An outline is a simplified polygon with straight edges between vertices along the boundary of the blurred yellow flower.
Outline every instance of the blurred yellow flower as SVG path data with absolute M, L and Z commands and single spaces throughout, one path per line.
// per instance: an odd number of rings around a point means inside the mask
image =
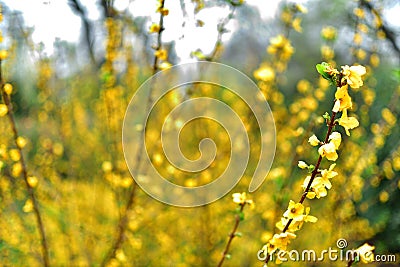
M 366 73 L 366 69 L 365 67 L 360 65 L 356 66 L 352 66 L 350 67 L 347 65 L 343 66 L 342 67 L 342 72 L 343 76 L 342 81 L 346 80 L 349 85 L 353 88 L 358 88 L 363 85 L 363 81 L 361 77 L 362 76 Z
M 23 209 L 23 211 L 27 213 L 33 211 L 33 203 L 31 199 L 28 199 L 25 203 L 22 209 Z
M 270 45 L 267 49 L 268 54 L 276 54 L 282 58 L 280 59 L 287 60 L 288 60 L 294 52 L 294 48 L 291 45 L 289 40 L 282 35 L 277 35 L 279 36 L 273 37 L 270 40 Z
M 374 255 L 373 251 L 375 248 L 375 246 L 372 246 L 367 243 L 365 243 L 360 247 L 355 250 L 358 252 L 358 253 L 362 262 L 365 263 L 375 262 L 374 261 Z
M 253 74 L 256 79 L 259 80 L 266 82 L 272 82 L 275 78 L 275 73 L 273 69 L 269 66 L 261 66 L 260 68 L 253 72 L 255 73 Z
M 353 129 L 359 126 L 359 124 L 358 120 L 354 117 L 348 117 L 347 114 L 347 109 L 344 109 L 342 113 L 342 115 L 340 119 L 339 120 L 339 126 L 340 124 L 344 128 L 347 135 L 350 136 L 350 134 L 349 129 Z
M 308 140 L 308 141 L 312 146 L 316 146 L 320 144 L 320 140 L 317 138 L 315 134 L 311 136 Z
M 11 95 L 11 94 L 13 90 L 13 88 L 11 84 L 7 83 L 6 83 L 3 88 L 5 92 L 7 95 Z
M 160 63 L 158 67 L 160 70 L 164 70 L 172 67 L 172 64 L 168 62 L 164 61 L 165 62 Z
M 27 179 L 27 183 L 28 181 L 29 186 L 33 188 L 37 186 L 38 182 L 38 181 L 37 177 L 33 176 L 29 176 Z
M 6 105 L 4 104 L 0 104 L 0 117 L 4 116 L 8 113 L 8 109 Z
M 153 23 L 150 27 L 149 32 L 152 33 L 158 33 L 160 30 L 160 25 L 155 23 Z
M 332 161 L 336 161 L 338 157 L 337 153 L 336 152 L 336 147 L 334 143 L 333 142 L 329 142 L 329 143 L 323 145 L 318 149 L 318 153 L 323 157 L 325 157 L 329 160 Z
M 27 140 L 23 137 L 19 136 L 18 138 L 17 136 L 16 142 L 19 148 L 21 148 L 21 149 L 25 147 L 27 143 Z
M 1 50 L 0 53 L 0 60 L 5 60 L 7 58 L 8 54 L 7 50 Z
M 154 53 L 155 56 L 161 60 L 166 60 L 168 56 L 168 54 L 166 50 L 164 49 L 158 49 L 160 50 L 156 50 Z
M 296 31 L 300 33 L 302 32 L 301 21 L 301 19 L 302 18 L 299 17 L 295 18 L 292 22 L 292 28 Z
M 321 31 L 321 35 L 324 39 L 328 40 L 332 40 L 336 39 L 337 33 L 337 29 L 331 26 L 326 26 L 328 27 L 324 27 Z

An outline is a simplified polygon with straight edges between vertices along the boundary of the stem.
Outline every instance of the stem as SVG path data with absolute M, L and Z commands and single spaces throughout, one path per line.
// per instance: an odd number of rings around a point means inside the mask
M 240 203 L 240 208 L 239 215 L 238 213 L 235 217 L 235 223 L 233 228 L 230 234 L 229 233 L 229 238 L 224 250 L 223 253 L 222 257 L 219 262 L 217 266 L 217 267 L 221 267 L 225 259 L 228 254 L 230 246 L 234 237 L 236 236 L 236 232 L 240 222 L 240 213 L 242 213 L 245 205 L 247 204 L 245 203 L 241 204 Z
M 113 245 L 111 250 L 108 254 L 104 259 L 101 266 L 106 266 L 107 262 L 115 256 L 117 251 L 121 248 L 123 243 L 125 240 L 125 234 L 126 230 L 129 220 L 129 213 L 132 209 L 135 203 L 135 200 L 137 185 L 134 181 L 131 191 L 129 193 L 125 211 L 121 217 L 118 224 L 117 237 Z M 143 132 L 139 141 L 139 146 L 136 159 L 136 165 L 137 175 L 141 169 L 142 157 L 143 144 L 144 132 Z M 157 50 L 161 49 L 162 45 L 162 33 L 164 29 L 163 25 L 164 23 L 164 16 L 161 11 L 160 16 L 159 25 L 160 27 L 157 38 L 157 44 L 155 48 Z M 153 75 L 157 73 L 159 69 L 158 66 L 158 57 L 155 56 L 152 67 Z M 146 110 L 149 109 L 152 102 L 152 88 L 150 90 L 146 106 Z M 164 8 L 165 0 L 161 1 L 160 9 Z
M 354 260 L 350 260 L 347 265 L 347 267 L 353 266 L 352 265 L 354 262 Z
M 4 90 L 5 83 L 3 82 L 2 73 L 2 62 L 0 59 L 0 72 L 1 94 L 4 102 L 8 109 L 8 116 L 12 130 L 13 134 L 13 138 L 17 149 L 20 155 L 20 162 L 22 167 L 22 171 L 25 184 L 28 194 L 29 198 L 32 202 L 33 208 L 33 212 L 34 212 L 41 239 L 41 245 L 43 261 L 43 265 L 46 267 L 50 266 L 49 262 L 48 249 L 44 226 L 41 215 L 39 209 L 38 204 L 33 188 L 29 185 L 28 178 L 28 174 L 26 164 L 23 153 L 21 148 L 18 144 L 17 140 L 19 136 L 14 117 L 13 108 L 10 98 Z

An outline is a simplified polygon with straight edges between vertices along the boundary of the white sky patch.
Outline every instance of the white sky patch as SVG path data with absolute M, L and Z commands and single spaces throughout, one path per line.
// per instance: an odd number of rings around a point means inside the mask
M 166 2 L 166 8 L 170 9 L 170 14 L 166 16 L 164 25 L 166 29 L 163 35 L 163 42 L 176 41 L 176 50 L 180 52 L 178 55 L 184 61 L 191 61 L 190 56 L 190 52 L 200 49 L 206 54 L 212 51 L 217 38 L 217 24 L 229 14 L 229 8 L 217 7 L 203 9 L 197 15 L 193 14 L 194 5 L 189 1 L 185 1 L 188 15 L 188 19 L 183 17 L 182 11 L 178 0 L 170 0 Z M 4 0 L 4 3 L 13 10 L 21 10 L 27 26 L 34 26 L 35 30 L 32 36 L 34 43 L 44 42 L 46 53 L 51 54 L 53 51 L 53 43 L 56 37 L 69 42 L 78 42 L 81 32 L 81 19 L 73 13 L 67 3 L 67 0 Z M 150 17 L 148 26 L 159 21 L 159 14 L 155 12 L 157 0 L 115 0 L 115 5 L 116 9 L 121 10 L 129 9 L 134 17 L 141 16 Z M 262 19 L 267 19 L 274 16 L 281 0 L 272 1 L 262 0 L 246 0 L 246 4 L 259 8 Z M 100 10 L 98 4 L 98 0 L 81 0 L 81 2 L 87 9 L 89 18 L 94 21 L 100 17 Z M 397 17 L 400 11 L 400 3 L 389 10 L 385 10 L 385 17 L 388 22 L 395 26 L 400 26 Z M 225 27 L 231 32 L 223 34 L 223 42 L 228 41 L 237 26 L 234 19 Z M 196 27 L 196 21 L 199 19 L 205 23 L 203 27 Z M 296 0 L 295 2 L 305 4 L 308 0 Z M 185 20 L 185 27 L 181 26 Z

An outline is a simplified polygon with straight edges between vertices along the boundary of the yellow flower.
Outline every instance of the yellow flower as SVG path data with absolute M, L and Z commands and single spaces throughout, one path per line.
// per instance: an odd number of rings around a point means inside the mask
M 253 72 L 255 73 L 253 74 L 256 79 L 259 80 L 266 82 L 272 82 L 275 78 L 275 73 L 273 69 L 269 66 L 261 66 L 260 68 Z
M 33 211 L 33 203 L 31 199 L 28 199 L 25 203 L 23 207 L 23 211 L 27 213 Z
M 347 135 L 350 136 L 350 134 L 349 129 L 353 129 L 359 126 L 359 124 L 358 120 L 354 117 L 348 117 L 347 115 L 347 111 L 348 110 L 344 109 L 341 117 L 339 120 L 339 125 L 343 126 L 345 130 Z
M 5 60 L 7 58 L 8 54 L 7 50 L 1 50 L 0 53 L 0 60 Z
M 344 109 L 352 108 L 352 100 L 348 93 L 348 86 L 347 84 L 345 85 L 337 88 L 335 95 L 335 99 L 338 100 L 340 105 L 338 111 L 342 111 Z M 336 106 L 336 103 L 335 104 Z
M 111 162 L 109 161 L 104 161 L 102 164 L 102 170 L 105 172 L 109 172 L 111 171 L 113 167 Z
M 158 49 L 160 50 L 156 50 L 154 53 L 155 56 L 161 60 L 166 60 L 168 56 L 168 54 L 166 50 L 164 49 Z
M 21 147 L 21 149 L 25 147 L 27 143 L 27 140 L 23 137 L 19 136 L 16 141 L 17 144 L 20 149 Z
M 321 177 L 316 177 L 313 181 L 310 188 L 309 192 L 307 194 L 307 198 L 312 199 L 314 199 L 316 196 L 319 200 L 319 198 L 327 196 L 327 192 L 324 181 Z M 309 182 L 310 182 L 311 176 L 307 176 L 302 185 L 303 189 L 306 189 Z
M 155 23 L 153 23 L 150 27 L 149 32 L 152 33 L 158 33 L 160 30 L 160 25 Z
M 308 167 L 308 165 L 303 161 L 298 161 L 298 167 L 302 169 L 304 169 Z
M 373 251 L 375 248 L 376 247 L 369 245 L 367 242 L 360 247 L 355 250 L 358 252 L 358 253 L 362 262 L 365 263 L 375 262 L 374 261 L 374 255 Z
M 330 179 L 338 175 L 338 173 L 334 171 L 333 172 L 333 168 L 337 165 L 332 163 L 327 171 L 326 169 L 320 170 L 321 174 L 321 180 L 318 180 L 328 189 L 330 189 L 332 187 L 331 183 L 329 179 Z
M 303 218 L 303 214 L 305 209 L 303 205 L 300 203 L 296 203 L 290 199 L 288 208 L 283 215 L 285 217 L 289 219 L 293 219 L 295 221 L 301 221 Z
M 339 157 L 338 156 L 336 152 L 336 147 L 334 143 L 333 142 L 329 142 L 329 143 L 323 145 L 318 149 L 318 153 L 323 157 L 326 157 L 328 160 L 333 161 L 337 161 L 335 160 Z
M 161 70 L 164 70 L 169 68 L 172 67 L 172 64 L 168 62 L 164 61 L 166 62 L 161 62 L 163 63 L 159 64 L 158 68 Z
M 309 215 L 310 209 L 310 207 L 306 207 L 305 210 L 305 214 L 303 214 L 301 220 L 296 220 L 298 221 L 293 220 L 289 226 L 287 230 L 292 233 L 296 231 L 300 230 L 304 223 L 305 222 L 310 222 L 314 223 L 318 220 L 316 217 Z M 283 230 L 289 221 L 290 220 L 289 218 L 281 217 L 281 219 L 276 225 L 276 226 L 279 230 L 283 231 Z
M 264 252 L 265 253 L 269 255 L 272 255 L 277 249 L 277 247 L 273 244 L 272 244 L 269 242 L 263 246 L 262 249 Z
M 334 143 L 336 149 L 338 149 L 341 143 L 341 134 L 338 132 L 332 132 L 330 135 L 328 140 L 332 142 L 333 143 Z
M 1 117 L 5 116 L 8 112 L 8 109 L 6 105 L 4 104 L 0 104 L 0 117 Z
M 288 232 L 284 232 L 286 233 L 275 234 L 269 242 L 272 245 L 278 249 L 282 250 L 286 250 L 287 249 L 287 245 L 289 244 L 291 240 L 296 238 L 296 235 L 292 233 Z
M 280 58 L 284 60 L 288 60 L 294 52 L 294 48 L 291 45 L 289 40 L 282 35 L 277 36 L 270 39 L 270 45 L 267 49 L 268 54 L 279 54 Z
M 316 146 L 320 144 L 320 140 L 317 138 L 315 134 L 311 136 L 308 140 L 308 141 L 312 146 Z
M 38 180 L 37 177 L 33 176 L 29 176 L 27 179 L 27 181 L 30 187 L 34 188 L 38 184 Z
M 301 19 L 302 18 L 299 17 L 295 18 L 292 22 L 292 28 L 296 31 L 300 33 L 302 32 L 301 21 Z
M 329 27 L 324 27 L 321 32 L 321 36 L 325 39 L 328 40 L 332 40 L 336 39 L 337 33 L 336 29 L 334 27 L 328 26 Z
M 5 92 L 7 95 L 11 95 L 13 88 L 11 84 L 7 83 L 6 83 L 3 88 Z
M 343 76 L 342 81 L 346 80 L 349 85 L 353 88 L 358 88 L 363 85 L 363 82 L 361 76 L 362 76 L 366 73 L 366 69 L 365 67 L 360 65 L 356 66 L 352 66 L 350 67 L 347 65 L 343 66 L 342 67 L 342 72 Z

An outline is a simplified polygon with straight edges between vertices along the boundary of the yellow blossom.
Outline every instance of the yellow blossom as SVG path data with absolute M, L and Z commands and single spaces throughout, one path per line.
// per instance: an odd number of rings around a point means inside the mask
M 7 50 L 1 50 L 0 53 L 0 60 L 5 60 L 7 58 L 8 54 Z
M 328 160 L 333 161 L 337 161 L 335 160 L 339 157 L 338 156 L 336 152 L 336 147 L 334 143 L 330 142 L 328 143 L 323 145 L 318 149 L 318 153 L 323 157 L 326 157 Z
M 275 234 L 269 242 L 272 245 L 278 249 L 282 250 L 286 250 L 287 249 L 287 245 L 289 244 L 291 240 L 296 238 L 296 235 L 292 233 L 288 232 L 284 232 L 286 233 Z
M 33 211 L 33 203 L 31 199 L 28 199 L 25 203 L 23 207 L 23 211 L 27 213 Z
M 356 66 L 352 66 L 350 67 L 347 65 L 343 66 L 342 67 L 342 72 L 343 76 L 342 81 L 346 80 L 349 85 L 353 88 L 358 88 L 363 85 L 363 82 L 361 76 L 362 76 L 366 73 L 366 69 L 365 67 L 360 65 Z
M 102 170 L 105 172 L 109 172 L 111 171 L 113 167 L 111 162 L 109 161 L 104 161 L 102 164 Z
M 298 167 L 302 169 L 304 169 L 308 167 L 308 165 L 303 161 L 298 161 Z
M 16 142 L 19 148 L 21 148 L 21 149 L 25 147 L 27 143 L 27 140 L 23 137 L 19 136 L 18 138 L 17 136 Z
M 160 50 L 156 50 L 154 53 L 155 56 L 161 60 L 166 60 L 168 56 L 168 54 L 166 50 L 164 49 L 158 49 Z
M 165 62 L 160 63 L 158 67 L 160 70 L 164 70 L 169 68 L 172 67 L 172 64 L 168 62 L 164 61 Z
M 299 17 L 295 18 L 292 22 L 292 28 L 296 31 L 300 33 L 302 32 L 301 21 L 301 19 L 302 18 Z
M 283 215 L 284 217 L 295 220 L 296 221 L 301 221 L 303 217 L 302 216 L 304 212 L 305 208 L 304 207 L 301 203 L 296 203 L 292 200 L 290 200 L 289 203 L 288 208 Z
M 11 149 L 10 151 L 9 149 L 9 154 L 11 159 L 16 162 L 20 160 L 21 156 L 19 150 L 15 149 Z
M 339 120 L 339 126 L 340 124 L 344 128 L 347 135 L 350 136 L 350 134 L 349 129 L 353 129 L 359 126 L 359 124 L 358 120 L 354 117 L 348 117 L 347 115 L 347 111 L 348 110 L 344 109 L 341 117 Z
M 352 100 L 349 94 L 348 93 L 348 86 L 347 84 L 345 85 L 337 88 L 337 90 L 335 94 L 335 99 L 339 101 L 340 104 L 339 109 L 338 111 L 342 111 L 344 109 L 352 108 Z
M 321 182 L 327 189 L 331 189 L 332 186 L 330 180 L 328 180 L 338 175 L 338 173 L 334 171 L 333 172 L 333 168 L 337 165 L 332 163 L 327 171 L 326 169 L 320 170 L 321 176 L 321 180 L 318 182 Z
M 328 27 L 324 27 L 321 32 L 321 36 L 325 39 L 328 40 L 332 40 L 336 39 L 337 34 L 337 30 L 333 27 L 329 26 Z
M 288 60 L 294 52 L 294 48 L 291 45 L 289 40 L 282 35 L 277 35 L 279 36 L 273 37 L 270 40 L 270 45 L 267 49 L 268 54 L 277 54 L 284 60 Z
M 332 142 L 332 144 L 333 142 L 337 150 L 341 143 L 341 134 L 338 132 L 332 132 L 330 135 L 328 140 Z
M 317 138 L 315 134 L 311 136 L 308 140 L 308 141 L 312 146 L 316 146 L 320 144 L 320 140 Z
M 8 113 L 8 109 L 6 105 L 4 104 L 0 104 L 0 117 L 4 116 Z
M 8 95 L 12 95 L 11 94 L 13 90 L 13 88 L 11 84 L 7 83 L 6 83 L 3 88 L 5 93 Z
M 27 179 L 27 181 L 30 187 L 34 188 L 38 184 L 38 180 L 37 177 L 33 176 L 29 176 Z
M 158 33 L 160 30 L 160 25 L 155 23 L 153 23 L 150 27 L 149 32 L 152 33 Z
M 275 73 L 273 69 L 269 66 L 261 66 L 260 68 L 253 72 L 255 73 L 253 74 L 256 79 L 259 80 L 266 82 L 272 82 L 275 78 Z
M 356 249 L 360 258 L 363 263 L 367 263 L 374 262 L 374 255 L 373 251 L 375 248 L 376 247 L 369 245 L 367 242 L 360 247 Z
M 327 196 L 327 190 L 325 184 L 326 181 L 321 177 L 316 177 L 313 181 L 308 192 L 306 196 L 310 199 L 314 199 L 316 196 L 319 200 L 319 198 Z M 308 184 L 309 184 L 311 177 L 312 176 L 307 176 L 302 185 L 303 189 L 306 189 Z

